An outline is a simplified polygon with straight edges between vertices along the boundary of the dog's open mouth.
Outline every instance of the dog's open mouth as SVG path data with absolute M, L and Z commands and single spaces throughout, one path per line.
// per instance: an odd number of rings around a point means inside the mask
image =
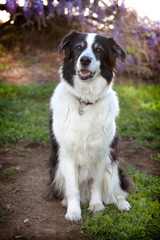
M 93 78 L 95 74 L 95 71 L 94 73 L 89 71 L 90 70 L 84 69 L 82 69 L 78 72 L 80 79 L 85 80 L 90 79 L 88 78 Z

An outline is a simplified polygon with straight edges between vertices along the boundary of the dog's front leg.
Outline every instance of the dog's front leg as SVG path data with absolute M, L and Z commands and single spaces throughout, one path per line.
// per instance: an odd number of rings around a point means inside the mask
M 80 195 L 78 183 L 78 178 L 76 174 L 76 170 L 74 161 L 72 158 L 68 157 L 65 156 L 63 159 L 63 176 L 65 180 L 65 197 L 67 201 L 67 212 L 65 216 L 66 219 L 69 220 L 73 221 L 77 221 L 81 219 L 81 215 L 80 200 Z
M 105 167 L 106 163 L 105 165 L 105 159 L 104 161 L 102 160 L 103 161 L 99 162 L 96 173 L 96 176 L 94 180 L 93 181 L 91 188 L 91 197 L 89 205 L 89 210 L 93 211 L 94 212 L 104 210 L 105 208 L 102 202 L 102 183 L 104 175 Z

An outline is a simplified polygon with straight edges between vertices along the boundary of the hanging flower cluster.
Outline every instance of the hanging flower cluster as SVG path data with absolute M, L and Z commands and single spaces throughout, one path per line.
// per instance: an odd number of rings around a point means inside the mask
M 6 7 L 11 14 L 15 14 L 17 6 L 19 6 L 17 4 L 17 0 L 6 0 Z

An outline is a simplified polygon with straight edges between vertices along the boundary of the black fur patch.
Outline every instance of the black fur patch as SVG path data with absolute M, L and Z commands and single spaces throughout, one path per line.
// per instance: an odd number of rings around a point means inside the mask
M 127 174 L 120 168 L 118 170 L 120 182 L 120 185 L 123 190 L 127 192 L 131 192 L 130 191 L 132 184 L 132 183 L 129 178 Z
M 127 174 L 120 168 L 118 168 L 118 172 L 120 181 L 120 185 L 123 190 L 127 192 L 131 192 L 130 191 L 132 184 L 132 183 L 129 178 Z M 110 146 L 111 149 L 110 156 L 113 163 L 116 161 L 118 162 L 119 161 L 118 158 L 118 137 L 116 134 Z
M 58 160 L 58 153 L 59 147 L 57 142 L 54 136 L 54 134 L 52 130 L 52 115 L 51 113 L 50 122 L 50 134 L 51 148 L 51 152 L 48 164 L 49 169 L 49 173 L 50 177 L 49 181 L 43 193 L 43 195 L 44 199 L 48 201 L 52 201 L 56 199 L 61 200 L 63 199 L 63 197 L 61 193 L 55 187 L 54 180 L 57 168 Z
M 74 63 L 73 59 L 68 59 L 68 57 L 65 57 L 63 61 L 62 68 L 62 73 L 63 79 L 64 79 L 72 86 L 74 85 L 73 80 L 73 76 L 76 75 L 75 66 L 74 68 Z
M 101 64 L 101 73 L 102 77 L 106 79 L 109 84 L 112 81 L 114 69 L 116 64 L 116 60 L 119 56 L 122 62 L 125 60 L 126 56 L 125 52 L 124 51 L 112 38 L 108 38 L 98 35 L 96 35 L 95 42 L 96 43 L 103 49 L 103 53 L 101 54 L 96 54 L 96 51 L 95 54 L 96 58 L 100 60 Z M 93 52 L 94 50 L 94 44 L 93 46 Z
M 116 134 L 111 144 L 110 145 L 110 150 L 111 148 L 110 155 L 111 159 L 113 162 L 118 160 L 118 137 Z

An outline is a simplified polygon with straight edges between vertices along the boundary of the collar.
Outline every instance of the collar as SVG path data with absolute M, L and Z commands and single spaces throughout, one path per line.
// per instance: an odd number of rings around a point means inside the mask
M 78 103 L 83 104 L 87 106 L 87 105 L 91 105 L 97 103 L 98 99 L 96 102 L 92 103 L 88 101 L 83 100 L 80 96 L 80 98 L 78 97 L 75 98 L 80 102 Z

